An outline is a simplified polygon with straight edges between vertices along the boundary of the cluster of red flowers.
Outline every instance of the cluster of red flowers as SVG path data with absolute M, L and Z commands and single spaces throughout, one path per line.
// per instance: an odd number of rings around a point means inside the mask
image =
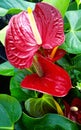
M 27 75 L 23 81 L 22 80 L 21 86 L 28 89 L 35 90 L 41 92 L 50 94 L 54 96 L 65 96 L 71 88 L 71 82 L 70 78 L 68 74 L 64 69 L 57 65 L 52 62 L 55 61 L 62 57 L 65 53 L 65 51 L 61 50 L 58 49 L 57 53 L 55 53 L 59 45 L 61 45 L 64 41 L 65 37 L 64 39 L 63 21 L 62 17 L 58 10 L 50 5 L 49 5 L 45 3 L 37 3 L 33 12 L 32 11 L 29 7 L 28 12 L 24 11 L 12 17 L 9 23 L 8 28 L 6 35 L 5 46 L 6 44 L 6 51 L 7 57 L 11 64 L 20 69 L 32 67 L 30 66 L 33 65 L 38 73 L 34 73 L 30 75 Z

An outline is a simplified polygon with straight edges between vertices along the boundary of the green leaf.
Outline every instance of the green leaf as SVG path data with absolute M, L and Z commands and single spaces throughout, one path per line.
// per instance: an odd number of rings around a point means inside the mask
M 0 40 L 4 46 L 5 43 L 5 41 L 6 31 L 8 26 L 4 27 L 1 31 L 0 29 Z
M 11 79 L 10 84 L 10 89 L 11 95 L 15 97 L 20 101 L 24 101 L 30 97 L 34 97 L 35 96 L 35 92 L 31 90 L 25 89 L 22 88 L 20 84 L 21 84 L 21 82 L 25 77 L 26 76 L 29 74 L 32 74 L 27 70 L 18 70 L 15 74 Z
M 75 0 L 78 6 L 79 5 L 81 4 L 81 0 Z
M 10 10 L 6 9 L 0 7 L 0 16 L 5 16 L 7 14 L 11 14 L 11 15 L 20 13 L 22 10 L 21 9 L 13 8 L 8 9 Z
M 23 124 L 21 119 L 15 123 L 15 130 L 26 130 L 26 128 Z
M 28 2 L 23 0 L 14 0 L 14 2 L 9 0 L 0 0 L 0 16 L 5 16 L 7 14 L 16 14 L 22 11 L 23 10 L 25 10 L 29 7 L 31 7 L 33 10 L 35 6 L 35 3 Z M 5 5 L 6 5 L 6 6 L 5 7 Z
M 8 10 L 7 14 L 11 14 L 11 15 L 20 13 L 22 10 L 20 9 L 12 8 Z
M 81 129 L 81 125 L 77 124 L 66 118 L 57 114 L 47 114 L 44 116 L 40 118 L 34 118 L 30 117 L 27 115 L 23 113 L 22 120 L 25 127 L 29 130 L 80 130 Z
M 68 10 L 72 11 L 70 10 L 77 10 L 77 5 L 75 1 L 74 1 L 70 3 L 68 9 Z
M 57 113 L 58 111 L 58 113 L 63 115 L 62 111 L 59 105 L 54 99 L 52 96 L 44 94 L 41 98 L 28 98 L 30 99 L 26 100 L 25 105 L 25 107 L 27 111 L 31 116 L 35 117 L 39 117 L 47 113 L 53 113 L 53 112 Z
M 0 65 L 0 75 L 9 76 L 13 76 L 14 74 L 14 67 L 7 61 L 1 64 Z
M 81 54 L 76 55 L 73 59 L 72 57 L 72 63 L 75 69 L 79 70 L 80 72 L 81 70 Z
M 12 123 L 10 118 L 9 117 L 9 116 L 6 110 L 3 106 L 3 105 L 0 104 L 0 116 L 1 114 L 0 119 L 0 130 L 7 129 L 5 130 L 9 130 L 13 129 Z
M 46 2 L 54 6 L 59 10 L 63 17 L 64 17 L 66 11 L 69 5 L 70 1 L 71 0 L 49 0 L 51 1 L 47 0 L 43 0 L 43 2 Z
M 78 81 L 76 87 L 76 88 L 81 91 L 81 81 L 80 84 Z
M 18 121 L 21 116 L 22 112 L 21 107 L 19 103 L 15 98 L 5 94 L 0 94 L 0 115 L 1 113 L 0 120 L 0 129 L 2 130 L 3 127 L 3 130 L 6 130 L 4 129 L 9 130 L 11 130 L 9 129 L 14 130 L 12 128 L 14 127 L 14 123 Z M 9 127 L 8 129 L 6 128 Z
M 14 2 L 10 0 L 0 0 L 0 7 L 1 7 L 8 10 L 12 8 L 18 8 L 16 9 L 26 10 L 29 5 L 32 9 L 33 9 L 35 5 L 35 3 L 28 2 L 23 0 L 14 0 Z M 5 7 L 5 5 L 6 5 L 6 6 Z
M 68 60 L 64 57 L 62 58 L 56 62 L 66 70 L 69 71 L 71 68 L 71 64 L 69 62 L 69 60 Z
M 1 8 L 0 6 L 0 16 L 3 16 L 7 13 L 7 9 Z
M 76 10 L 78 11 L 68 11 L 66 14 L 66 16 L 68 20 L 70 25 L 70 29 L 66 31 L 68 31 L 66 34 L 65 42 L 61 47 L 66 50 L 66 51 L 70 53 L 77 54 L 81 53 L 81 10 Z

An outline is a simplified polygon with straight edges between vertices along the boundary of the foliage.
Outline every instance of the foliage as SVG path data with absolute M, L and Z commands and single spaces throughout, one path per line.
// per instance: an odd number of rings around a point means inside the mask
M 14 123 L 18 121 L 21 116 L 22 112 L 22 111 L 21 107 L 19 103 L 15 98 L 5 94 L 0 94 L 0 115 L 1 113 L 0 120 L 0 129 L 5 129 L 3 130 L 8 129 L 14 129 Z
M 63 18 L 64 24 L 64 29 L 65 39 L 64 43 L 58 48 L 65 50 L 66 52 L 65 56 L 62 57 L 64 58 L 59 58 L 59 60 L 55 61 L 56 66 L 60 66 L 67 71 L 71 78 L 72 86 L 71 90 L 70 90 L 66 96 L 62 97 L 58 97 L 46 94 L 42 94 L 39 90 L 39 92 L 32 90 L 21 88 L 21 83 L 23 79 L 27 76 L 29 76 L 29 82 L 31 77 L 30 77 L 35 70 L 31 67 L 30 69 L 18 69 L 16 68 L 12 65 L 10 63 L 2 53 L 0 49 L 0 59 L 2 59 L 6 62 L 0 64 L 0 75 L 7 76 L 11 76 L 9 87 L 10 91 L 10 95 L 6 93 L 7 94 L 0 94 L 0 115 L 1 113 L 0 120 L 0 129 L 7 130 L 24 130 L 28 129 L 33 130 L 55 130 L 59 129 L 66 130 L 80 130 L 81 128 L 81 124 L 77 122 L 71 120 L 71 118 L 67 117 L 65 113 L 65 108 L 64 101 L 71 106 L 71 102 L 76 98 L 80 99 L 81 101 L 81 1 L 79 0 L 73 0 L 75 1 L 69 0 L 44 0 L 41 2 L 46 2 L 57 8 L 60 12 Z M 14 0 L 14 2 L 9 0 L 0 0 L 0 19 L 5 19 L 5 23 L 4 26 L 7 25 L 10 19 L 13 15 L 18 14 L 24 10 L 27 10 L 28 7 L 31 7 L 33 11 L 35 8 L 36 3 L 42 1 L 34 0 Z M 4 27 L 0 27 L 3 28 L 0 32 L 0 40 L 1 44 L 5 47 L 5 37 L 8 26 Z M 46 58 L 50 60 L 48 63 L 52 62 L 51 61 L 47 55 L 47 51 L 45 54 Z M 8 20 L 6 16 L 10 16 Z M 46 83 L 45 81 L 43 85 L 47 84 Z M 34 81 L 37 83 L 38 80 Z M 26 85 L 30 85 L 28 84 L 26 83 Z M 0 90 L 2 86 L 0 86 Z M 5 86 L 6 88 L 6 83 Z

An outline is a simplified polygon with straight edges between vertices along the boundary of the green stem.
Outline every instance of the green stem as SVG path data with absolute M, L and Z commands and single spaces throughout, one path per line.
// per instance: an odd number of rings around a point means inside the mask
M 77 10 L 79 10 L 79 5 L 81 4 L 77 4 Z
M 43 71 L 39 62 L 38 61 L 36 56 L 34 56 L 33 62 L 33 66 L 35 69 L 35 70 L 39 77 L 42 77 L 43 75 Z

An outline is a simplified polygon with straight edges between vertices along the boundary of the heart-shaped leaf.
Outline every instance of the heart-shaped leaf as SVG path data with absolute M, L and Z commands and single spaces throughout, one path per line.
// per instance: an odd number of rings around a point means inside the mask
M 22 119 L 23 123 L 27 129 L 32 130 L 80 130 L 81 129 L 81 125 L 75 123 L 70 120 L 69 120 L 66 118 L 57 114 L 48 114 L 40 118 L 34 118 L 27 116 L 29 115 L 23 114 Z
M 68 33 L 66 33 L 66 37 L 65 42 L 62 46 L 62 48 L 66 50 L 67 52 L 76 54 L 81 53 L 81 10 L 77 10 L 79 11 L 68 11 L 66 14 L 67 19 L 68 19 L 70 26 L 69 30 L 68 31 L 67 29 Z
M 39 117 L 47 113 L 54 113 L 52 112 L 58 113 L 62 115 L 63 115 L 62 109 L 61 108 L 57 102 L 56 102 L 52 96 L 44 94 L 41 98 L 29 98 L 25 103 L 25 107 L 27 111 L 30 115 L 35 117 Z

